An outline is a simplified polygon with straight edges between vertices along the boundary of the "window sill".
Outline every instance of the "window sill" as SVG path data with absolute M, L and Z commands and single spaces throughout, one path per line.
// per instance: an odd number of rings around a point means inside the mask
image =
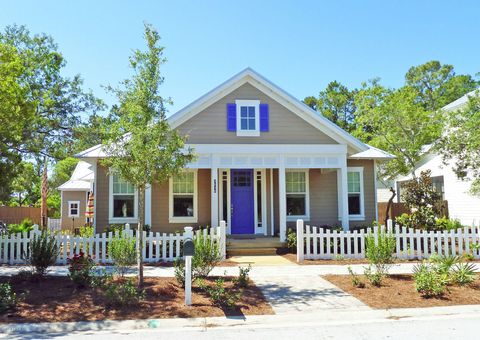
M 365 216 L 363 215 L 349 215 L 349 221 L 365 221 Z M 341 219 L 343 218 L 339 217 L 339 221 L 343 220 Z
M 138 223 L 138 218 L 134 217 L 128 218 L 120 218 L 110 217 L 108 221 L 109 224 L 119 224 L 134 223 Z
M 195 217 L 174 217 L 170 216 L 169 219 L 169 223 L 197 223 L 198 221 L 199 220 Z
M 240 137 L 258 137 L 260 136 L 260 132 L 258 131 L 247 131 L 237 130 L 237 136 Z
M 79 215 L 68 215 L 68 218 L 78 218 L 81 216 Z
M 299 219 L 301 219 L 305 221 L 310 221 L 310 217 L 306 215 L 299 216 L 291 215 L 287 215 L 287 221 L 290 222 L 294 222 Z

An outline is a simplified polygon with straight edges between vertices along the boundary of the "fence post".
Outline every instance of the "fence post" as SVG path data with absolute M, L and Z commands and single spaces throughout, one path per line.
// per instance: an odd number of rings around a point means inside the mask
M 304 240 L 304 235 L 303 237 L 304 231 L 304 222 L 301 218 L 296 221 L 296 226 L 297 246 L 297 262 L 302 262 L 304 259 L 304 244 L 303 246 Z
M 185 305 L 190 306 L 192 302 L 191 295 L 191 286 L 192 282 L 191 281 L 192 277 L 191 264 L 192 257 L 191 254 L 186 254 L 186 250 L 184 251 L 185 269 Z M 185 227 L 184 230 L 184 246 L 187 241 L 191 241 L 193 240 L 193 236 L 192 227 Z
M 219 245 L 221 253 L 222 259 L 223 260 L 227 259 L 226 258 L 226 223 L 223 219 L 221 222 L 220 220 L 220 225 L 219 229 L 220 235 Z

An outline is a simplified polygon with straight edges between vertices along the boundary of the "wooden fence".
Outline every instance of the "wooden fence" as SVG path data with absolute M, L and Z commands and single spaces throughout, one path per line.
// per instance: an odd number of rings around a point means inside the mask
M 0 206 L 0 220 L 7 224 L 18 224 L 22 222 L 26 218 L 32 219 L 33 223 L 40 224 L 41 220 L 41 211 L 39 207 L 18 207 Z
M 55 237 L 60 250 L 57 260 L 57 264 L 66 264 L 68 259 L 81 251 L 91 256 L 95 263 L 112 263 L 112 259 L 108 250 L 108 245 L 117 234 L 110 232 L 100 234 L 90 237 L 81 237 L 66 235 L 56 234 Z M 185 237 L 183 233 L 175 233 L 144 232 L 143 237 L 143 256 L 144 262 L 150 263 L 155 262 L 170 262 L 182 257 L 183 243 Z M 42 232 L 35 225 L 34 228 L 30 233 L 26 233 L 0 237 L 0 263 L 17 264 L 25 264 L 29 254 L 29 250 L 30 241 L 36 237 Z M 204 239 L 218 244 L 222 258 L 225 259 L 226 253 L 226 245 L 225 222 L 222 221 L 219 227 L 212 227 L 208 229 L 198 230 L 194 232 L 194 239 L 198 237 L 202 234 Z M 122 235 L 136 240 L 137 248 L 139 239 L 136 234 L 127 223 Z
M 383 226 L 366 229 L 350 231 L 333 231 L 307 225 L 305 227 L 303 220 L 297 220 L 297 261 L 308 259 L 360 258 L 365 258 L 366 242 L 366 235 L 373 235 L 376 242 L 381 233 L 386 233 L 395 238 L 395 256 L 400 259 L 420 259 L 429 258 L 433 253 L 444 256 L 469 254 L 476 259 L 480 259 L 480 227 L 476 226 L 447 231 L 431 231 L 419 230 L 392 225 L 392 221 L 389 219 L 387 229 Z
M 410 213 L 409 209 L 405 205 L 404 203 L 398 202 L 393 202 L 391 206 L 389 211 L 389 215 L 390 219 L 395 220 L 395 218 L 405 213 Z M 386 217 L 386 213 L 388 202 L 377 202 L 378 214 L 378 223 L 384 223 Z M 449 217 L 448 206 L 448 201 L 444 200 L 439 203 L 440 216 Z

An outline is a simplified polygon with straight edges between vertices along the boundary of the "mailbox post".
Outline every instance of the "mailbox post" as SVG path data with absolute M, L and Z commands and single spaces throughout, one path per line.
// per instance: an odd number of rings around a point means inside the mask
M 194 247 L 192 227 L 185 227 L 183 250 L 183 252 L 185 263 L 185 305 L 189 307 L 192 303 L 191 295 L 192 273 L 192 257 L 194 254 Z

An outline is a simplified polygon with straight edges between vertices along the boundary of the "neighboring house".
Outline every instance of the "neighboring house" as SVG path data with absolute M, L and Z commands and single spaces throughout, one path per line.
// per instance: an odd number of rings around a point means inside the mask
M 69 180 L 57 188 L 61 191 L 61 223 L 62 229 L 68 229 L 73 230 L 88 223 L 85 215 L 89 193 L 93 190 L 94 174 L 91 164 L 84 161 L 79 161 L 76 166 Z
M 154 231 L 171 232 L 182 230 L 186 225 L 197 226 L 218 225 L 221 220 L 227 221 L 227 234 L 279 235 L 285 241 L 287 226 L 294 227 L 296 219 L 303 219 L 314 226 L 340 225 L 346 228 L 361 225 L 369 225 L 377 218 L 375 178 L 375 161 L 390 159 L 391 155 L 362 143 L 315 111 L 251 69 L 247 68 L 167 119 L 172 127 L 188 137 L 188 145 L 193 147 L 198 157 L 182 174 L 170 179 L 167 183 L 155 184 L 146 191 L 146 222 Z M 94 192 L 95 201 L 94 222 L 97 232 L 103 232 L 108 224 L 127 223 L 138 223 L 137 190 L 101 165 L 98 160 L 107 156 L 99 144 L 75 156 L 91 164 L 95 179 Z
M 459 219 L 461 223 L 466 225 L 477 224 L 480 222 L 480 198 L 472 195 L 469 192 L 471 185 L 471 181 L 458 179 L 450 164 L 446 165 L 442 163 L 442 156 L 431 149 L 431 146 L 425 146 L 425 153 L 415 169 L 415 175 L 420 175 L 421 171 L 430 170 L 433 184 L 437 191 L 442 194 L 442 198 L 448 202 L 449 218 Z M 478 92 L 473 91 L 469 93 L 442 108 L 443 111 L 448 112 L 460 110 L 466 106 L 469 96 L 478 95 Z M 411 179 L 411 175 L 406 176 L 397 177 L 395 186 L 397 190 L 398 201 L 400 201 L 402 183 Z

